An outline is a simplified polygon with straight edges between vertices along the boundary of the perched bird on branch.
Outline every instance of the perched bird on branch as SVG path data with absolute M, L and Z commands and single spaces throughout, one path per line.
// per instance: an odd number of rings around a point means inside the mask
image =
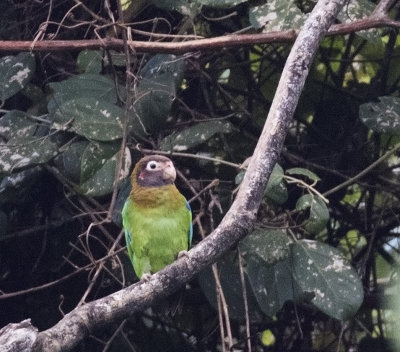
M 176 171 L 172 162 L 169 158 L 159 155 L 150 155 L 143 158 L 137 162 L 131 176 L 131 191 L 123 207 L 122 216 L 128 253 L 136 274 L 141 279 L 148 279 L 150 275 L 162 269 L 173 262 L 177 257 L 179 253 L 187 251 L 191 245 L 192 235 L 192 215 L 190 207 L 184 196 L 178 190 L 174 184 L 176 177 Z

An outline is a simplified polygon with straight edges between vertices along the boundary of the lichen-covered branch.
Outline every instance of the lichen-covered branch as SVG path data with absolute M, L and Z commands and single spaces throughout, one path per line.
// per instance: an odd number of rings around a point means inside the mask
M 39 333 L 31 351 L 46 352 L 68 351 L 93 332 L 113 322 L 117 322 L 145 309 L 156 301 L 177 290 L 208 265 L 214 262 L 248 233 L 252 229 L 265 187 L 270 174 L 281 150 L 293 115 L 315 53 L 321 40 L 328 30 L 346 0 L 320 0 L 315 7 L 299 34 L 286 63 L 279 85 L 263 130 L 234 203 L 218 227 L 212 233 L 189 252 L 187 257 L 183 257 L 151 277 L 148 282 L 140 282 L 105 297 L 76 308 L 50 329 Z
M 296 39 L 298 32 L 293 30 L 292 30 L 265 33 L 245 34 L 238 35 L 231 34 L 218 37 L 189 40 L 179 42 L 175 41 L 169 42 L 145 41 L 128 41 L 130 47 L 138 53 L 165 53 L 180 54 L 190 52 L 221 49 L 249 45 L 292 42 Z M 102 48 L 111 49 L 124 49 L 124 43 L 123 39 L 107 38 L 102 39 L 80 40 L 42 40 L 34 42 L 32 41 L 0 41 L 0 52 L 31 51 L 41 51 L 48 52 L 53 51 L 78 50 L 91 49 L 93 50 Z M 394 0 L 386 0 L 381 2 L 383 5 L 378 4 L 376 10 L 370 16 L 347 23 L 332 25 L 326 35 L 343 35 L 373 28 L 384 27 L 400 28 L 400 21 L 394 20 L 387 15 L 387 10 Z

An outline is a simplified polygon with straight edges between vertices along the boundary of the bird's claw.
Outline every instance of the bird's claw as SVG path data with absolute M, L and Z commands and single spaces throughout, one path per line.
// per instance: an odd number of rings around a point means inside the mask
M 150 281 L 151 275 L 150 273 L 144 273 L 141 278 L 141 280 L 142 280 L 146 283 L 148 283 Z
M 181 250 L 178 254 L 177 258 L 179 259 L 184 258 L 188 258 L 188 251 L 184 250 L 182 252 Z

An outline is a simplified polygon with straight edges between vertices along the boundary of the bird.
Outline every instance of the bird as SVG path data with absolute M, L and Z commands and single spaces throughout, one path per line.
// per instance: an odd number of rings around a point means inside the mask
M 122 217 L 128 254 L 136 274 L 139 279 L 149 280 L 150 276 L 170 264 L 183 254 L 186 254 L 191 245 L 193 233 L 191 208 L 185 197 L 179 191 L 174 184 L 176 177 L 176 170 L 171 160 L 167 157 L 160 155 L 148 155 L 139 160 L 136 164 L 131 175 L 131 191 L 123 206 Z

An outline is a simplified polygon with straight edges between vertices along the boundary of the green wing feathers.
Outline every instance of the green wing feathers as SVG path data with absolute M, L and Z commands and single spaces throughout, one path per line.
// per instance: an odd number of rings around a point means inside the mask
M 147 273 L 151 274 L 160 270 L 174 261 L 180 251 L 188 250 L 191 240 L 192 232 L 191 213 L 190 208 L 183 196 L 179 194 L 181 198 L 178 204 L 173 204 L 165 203 L 155 207 L 141 206 L 128 198 L 124 206 L 122 213 L 124 227 L 128 254 L 132 262 L 136 275 L 140 278 Z

